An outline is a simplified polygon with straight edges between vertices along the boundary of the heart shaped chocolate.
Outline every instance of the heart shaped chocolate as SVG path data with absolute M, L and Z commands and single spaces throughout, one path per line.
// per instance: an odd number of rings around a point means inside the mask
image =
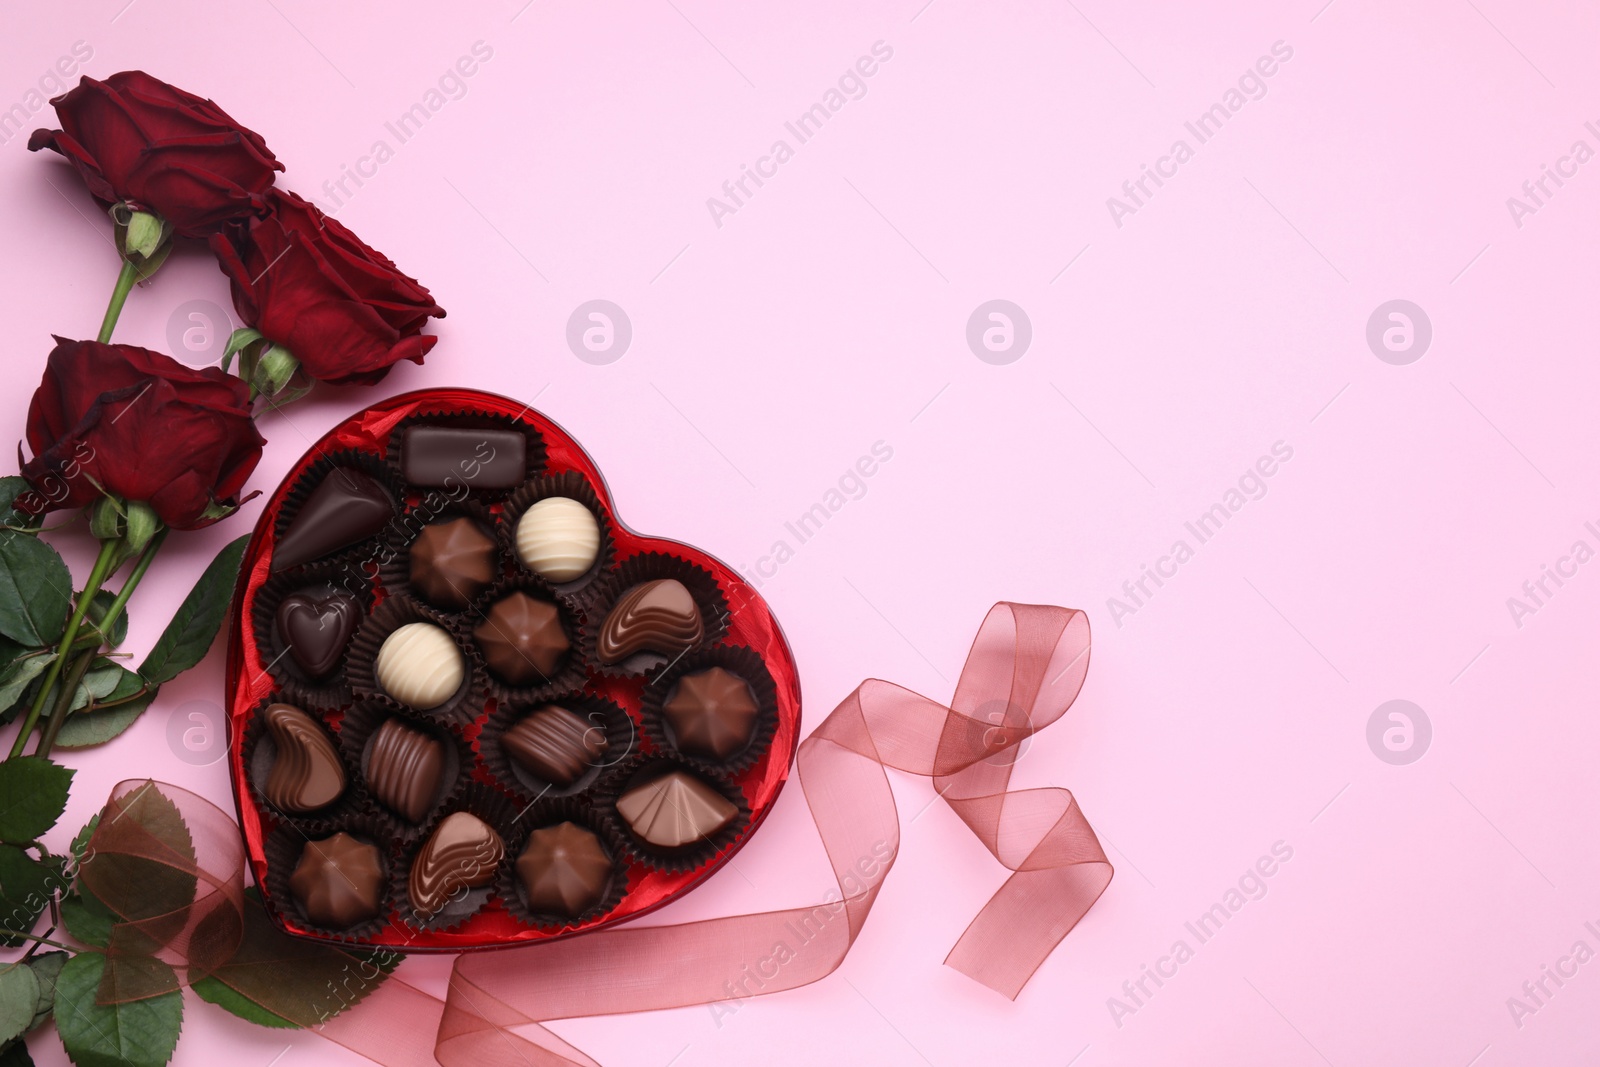
M 620 522 L 594 461 L 559 427 L 518 400 L 453 388 L 397 396 L 358 413 L 317 441 L 268 500 L 242 565 L 229 653 L 230 766 L 251 871 L 276 924 L 296 936 L 412 952 L 489 948 L 593 930 L 652 911 L 688 892 L 722 867 L 760 825 L 786 781 L 799 740 L 798 674 L 780 628 L 760 596 L 734 569 L 691 545 L 639 535 Z M 308 863 L 302 816 L 313 812 L 323 842 L 383 841 L 378 860 L 343 849 L 381 875 L 353 901 L 325 900 L 327 857 Z M 246 764 L 244 737 L 272 734 L 277 762 Z M 248 730 L 252 715 L 289 704 L 256 729 Z M 325 684 L 300 701 L 307 677 Z

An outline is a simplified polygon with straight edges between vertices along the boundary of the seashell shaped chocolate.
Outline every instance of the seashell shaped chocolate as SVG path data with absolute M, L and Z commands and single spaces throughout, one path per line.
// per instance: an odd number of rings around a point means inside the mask
M 486 885 L 494 878 L 495 872 L 505 853 L 503 840 L 493 828 L 471 813 L 457 811 L 446 817 L 435 830 L 413 860 L 407 885 L 413 909 L 423 922 L 430 920 L 461 890 Z
M 623 593 L 606 617 L 597 639 L 597 651 L 602 664 L 616 664 L 639 652 L 646 651 L 672 656 L 692 647 L 704 639 L 705 629 L 698 606 L 688 588 L 675 579 L 657 579 L 634 586 Z

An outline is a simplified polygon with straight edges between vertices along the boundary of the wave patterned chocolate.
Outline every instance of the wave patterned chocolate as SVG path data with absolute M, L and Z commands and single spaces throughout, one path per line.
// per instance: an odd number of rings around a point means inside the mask
M 444 746 L 439 740 L 423 731 L 411 728 L 393 718 L 383 723 L 368 742 L 366 754 L 366 777 L 372 792 L 378 799 L 413 823 L 420 822 L 437 799 L 444 768 Z
M 429 838 L 413 862 L 408 881 L 408 889 L 413 909 L 423 922 L 431 920 L 459 890 L 487 885 L 494 877 L 496 869 L 504 856 L 504 841 L 493 828 L 471 813 L 458 811 L 446 817 Z
M 262 793 L 273 805 L 290 814 L 306 814 L 325 807 L 341 796 L 346 784 L 346 775 L 331 740 L 312 717 L 300 709 L 287 704 L 277 703 L 268 706 L 261 715 L 274 745 L 275 753 Z
M 688 588 L 675 579 L 658 579 L 633 586 L 620 597 L 607 616 L 598 637 L 597 649 L 600 660 L 607 664 L 615 664 L 639 652 L 648 651 L 670 656 L 691 648 L 703 639 L 706 630 L 698 606 Z

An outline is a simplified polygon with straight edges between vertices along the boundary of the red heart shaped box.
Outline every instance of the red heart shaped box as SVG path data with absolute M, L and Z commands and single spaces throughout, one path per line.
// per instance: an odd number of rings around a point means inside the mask
M 268 501 L 246 549 L 233 602 L 227 670 L 229 769 L 248 859 L 270 915 L 285 932 L 316 940 L 334 940 L 299 927 L 294 917 L 268 895 L 264 841 L 276 820 L 259 809 L 246 780 L 242 744 L 247 717 L 276 689 L 250 623 L 256 595 L 267 578 L 278 512 L 293 483 L 324 453 L 353 449 L 385 457 L 393 429 L 415 414 L 488 413 L 536 427 L 548 452 L 544 473 L 578 472 L 588 480 L 613 521 L 614 560 L 649 551 L 664 551 L 701 566 L 714 575 L 730 606 L 729 630 L 720 643 L 747 646 L 761 655 L 776 684 L 779 721 L 770 749 L 756 764 L 735 777 L 752 814 L 746 830 L 705 865 L 689 872 L 665 872 L 630 863 L 626 895 L 614 910 L 585 924 L 554 932 L 527 927 L 493 902 L 459 928 L 445 932 L 420 932 L 401 927 L 393 915 L 380 933 L 357 942 L 404 951 L 456 951 L 502 946 L 569 936 L 618 923 L 655 910 L 693 889 L 725 865 L 762 823 L 789 775 L 799 737 L 800 695 L 797 670 L 783 633 L 764 600 L 731 568 L 696 547 L 632 532 L 617 516 L 600 471 L 582 448 L 559 426 L 521 402 L 495 394 L 463 389 L 432 389 L 395 396 L 359 412 L 331 430 L 298 461 Z M 642 680 L 592 677 L 588 688 L 622 705 L 638 725 Z M 472 727 L 473 737 L 494 705 L 492 696 Z M 480 765 L 477 779 L 490 782 Z

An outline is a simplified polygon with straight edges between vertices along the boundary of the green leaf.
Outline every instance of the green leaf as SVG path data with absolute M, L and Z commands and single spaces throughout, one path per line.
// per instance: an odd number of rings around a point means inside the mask
M 82 864 L 88 848 L 88 844 L 99 824 L 101 814 L 97 813 L 86 823 L 74 837 L 69 847 L 72 860 L 75 869 Z
M 119 614 L 110 634 L 105 634 L 99 626 L 117 595 L 108 590 L 99 590 L 91 602 L 73 648 L 76 653 L 89 648 L 98 648 L 103 644 L 112 647 L 119 646 L 126 637 L 128 630 L 128 615 L 125 609 Z
M 0 722 L 10 722 L 26 702 L 23 698 L 32 684 L 56 658 L 56 653 L 52 651 L 32 654 L 15 662 L 0 679 Z
M 7 1041 L 21 1035 L 29 1028 L 34 1016 L 40 990 L 38 978 L 28 966 L 17 963 L 0 967 L 0 1041 Z
M 140 668 L 139 673 L 152 684 L 162 684 L 174 678 L 200 661 L 213 643 L 226 613 L 249 535 L 245 535 L 226 545 L 208 566 Z
M 43 861 L 36 859 L 23 849 L 13 844 L 0 844 L 0 927 L 22 933 L 31 932 L 39 917 L 56 893 L 67 889 L 67 882 L 60 858 L 50 857 Z M 0 936 L 0 944 L 15 948 L 24 943 L 24 938 L 13 936 Z
M 152 689 L 141 696 L 106 707 L 96 706 L 72 715 L 63 724 L 56 741 L 56 747 L 63 749 L 78 749 L 105 743 L 124 732 L 136 722 L 157 696 L 157 689 Z
M 26 521 L 32 521 L 32 516 L 18 516 L 13 512 L 16 499 L 30 488 L 28 482 L 18 475 L 0 477 L 0 523 L 11 523 L 13 519 L 22 518 Z
M 0 761 L 0 841 L 23 843 L 35 841 L 56 823 L 66 806 L 74 771 L 44 758 L 29 756 Z
M 96 851 L 91 867 L 80 867 L 78 884 L 85 898 L 99 897 L 105 908 L 130 922 L 117 930 L 117 951 L 153 954 L 182 929 L 186 918 L 182 909 L 193 901 L 197 884 L 193 865 L 195 856 L 191 833 L 174 803 L 152 781 L 107 804 L 106 810 L 122 834 L 135 829 L 142 837 L 141 845 L 150 855 L 137 855 L 108 850 Z M 164 853 L 161 859 L 149 858 L 158 852 Z
M 72 577 L 66 565 L 56 551 L 33 534 L 0 529 L 0 633 L 27 646 L 40 647 L 56 644 L 64 631 L 71 606 Z
M 28 1027 L 30 1031 L 38 1027 L 50 1017 L 53 1012 L 56 981 L 62 968 L 70 957 L 69 953 L 58 951 L 37 953 L 28 963 L 35 975 L 39 989 L 35 1003 L 34 1016 Z M 0 1067 L 3 1067 L 3 1060 L 0 1060 Z
M 107 948 L 110 943 L 115 918 L 101 902 L 85 891 L 80 890 L 63 898 L 60 907 L 61 920 L 73 938 L 84 944 L 98 948 Z
M 171 1059 L 181 1030 L 183 1011 L 182 994 L 176 990 L 145 999 L 102 1005 L 94 1001 L 107 964 L 106 956 L 98 953 L 81 953 L 66 963 L 57 980 L 55 1016 L 57 1029 L 71 1059 L 79 1067 L 161 1067 Z M 168 968 L 157 960 L 144 961 L 155 968 Z
M 0 1049 L 0 1067 L 35 1067 L 34 1063 L 25 1043 L 19 1038 Z

